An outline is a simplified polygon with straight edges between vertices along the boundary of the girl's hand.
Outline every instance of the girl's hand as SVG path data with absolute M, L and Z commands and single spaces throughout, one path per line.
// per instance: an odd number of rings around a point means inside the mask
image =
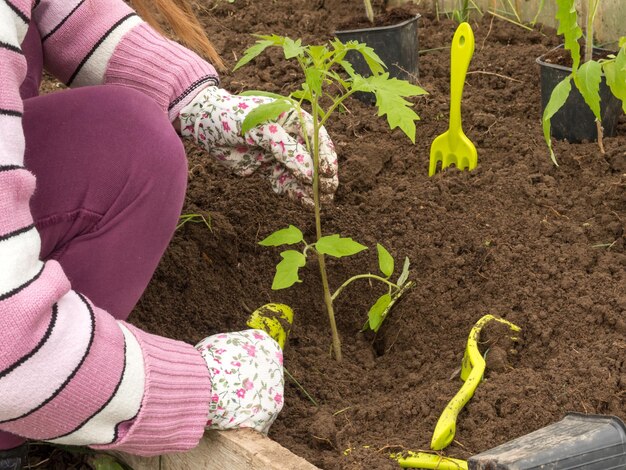
M 180 112 L 181 136 L 191 136 L 219 161 L 238 175 L 247 176 L 257 171 L 268 177 L 275 193 L 287 195 L 308 205 L 313 205 L 313 161 L 305 147 L 305 132 L 309 141 L 313 142 L 313 118 L 306 112 L 303 117 L 305 125 L 303 130 L 295 110 L 284 113 L 274 122 L 263 124 L 241 135 L 242 124 L 247 114 L 257 106 L 273 99 L 264 97 L 232 95 L 224 90 L 216 87 L 208 87 L 200 92 L 198 96 Z M 338 185 L 337 169 L 337 158 L 333 144 L 325 129 L 321 127 L 319 135 L 320 175 L 320 196 L 323 201 L 332 200 Z
M 206 362 L 211 376 L 212 387 L 210 408 L 206 428 L 220 430 L 245 427 L 252 428 L 260 432 L 266 433 L 282 408 L 284 388 L 283 367 L 283 357 L 281 347 L 265 331 L 252 329 L 238 332 L 219 334 L 208 337 L 196 345 Z

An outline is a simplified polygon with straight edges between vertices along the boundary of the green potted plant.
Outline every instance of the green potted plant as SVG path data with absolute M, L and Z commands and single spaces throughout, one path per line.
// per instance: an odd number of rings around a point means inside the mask
M 388 67 L 390 77 L 401 79 L 416 83 L 418 75 L 419 54 L 418 23 L 421 15 L 408 13 L 404 15 L 389 15 L 394 18 L 392 24 L 376 25 L 376 17 L 370 0 L 364 0 L 365 15 L 371 24 L 365 27 L 349 27 L 335 31 L 335 36 L 343 43 L 354 41 L 366 44 L 371 47 L 374 51 Z M 346 57 L 357 73 L 366 76 L 370 73 L 368 66 L 360 54 L 351 51 Z M 370 94 L 361 93 L 356 95 L 363 101 L 374 104 L 374 97 Z
M 586 20 L 585 31 L 581 28 L 575 0 L 557 0 L 557 19 L 559 23 L 557 34 L 564 36 L 564 44 L 537 59 L 541 72 L 541 87 L 543 115 L 542 119 L 544 135 L 553 163 L 558 164 L 552 146 L 551 138 L 576 142 L 597 140 L 603 154 L 603 135 L 611 136 L 615 135 L 617 121 L 621 113 L 626 111 L 626 38 L 620 38 L 618 52 L 613 54 L 593 48 L 593 23 L 601 0 L 586 0 Z M 567 66 L 558 64 L 551 57 L 558 51 L 565 51 L 572 65 Z M 584 58 L 581 55 L 581 39 L 585 40 Z

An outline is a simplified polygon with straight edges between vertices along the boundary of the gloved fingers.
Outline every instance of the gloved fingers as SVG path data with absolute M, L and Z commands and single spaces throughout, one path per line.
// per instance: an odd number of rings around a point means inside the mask
M 289 134 L 283 127 L 276 123 L 262 124 L 246 134 L 246 142 L 250 144 L 254 143 L 256 145 L 272 155 L 278 163 L 279 163 L 297 179 L 306 184 L 312 184 L 313 176 L 313 161 L 306 149 L 305 145 Z
M 235 147 L 225 146 L 217 146 L 210 149 L 210 155 L 214 157 L 218 162 L 229 169 L 234 173 L 240 176 L 249 176 L 261 166 L 271 161 L 272 156 L 267 154 L 263 149 L 257 147 L 239 146 Z
M 268 178 L 271 184 L 273 191 L 278 194 L 285 194 L 290 198 L 299 202 L 304 206 L 310 208 L 314 207 L 313 189 L 312 186 L 304 185 L 280 164 L 275 164 L 267 169 L 268 174 Z M 334 196 L 334 189 L 333 191 L 324 193 L 320 192 L 320 200 L 322 204 L 333 202 Z M 322 180 L 320 180 L 320 189 L 322 185 Z
M 293 110 L 282 114 L 277 121 L 289 133 L 298 136 L 300 141 L 304 141 L 304 132 L 308 135 L 309 144 L 313 145 L 314 128 L 313 117 L 304 110 L 299 118 L 297 110 Z M 324 126 L 319 129 L 319 145 L 320 175 L 323 177 L 332 178 L 337 175 L 338 169 L 338 163 L 334 145 Z M 304 130 L 302 128 L 301 118 L 304 123 Z

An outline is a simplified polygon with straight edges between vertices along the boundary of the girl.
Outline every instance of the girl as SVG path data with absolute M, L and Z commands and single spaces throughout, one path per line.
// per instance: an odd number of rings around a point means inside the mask
M 22 443 L 28 439 L 151 455 L 195 447 L 206 427 L 222 429 L 245 426 L 266 432 L 283 405 L 282 355 L 279 346 L 265 333 L 253 330 L 210 336 L 196 346 L 148 334 L 124 321 L 146 287 L 174 231 L 184 198 L 188 170 L 179 134 L 202 143 L 208 152 L 240 175 L 261 174 L 267 177 L 274 191 L 311 204 L 312 162 L 303 145 L 303 132 L 311 132 L 290 112 L 241 136 L 241 125 L 248 112 L 268 98 L 235 96 L 220 88 L 215 67 L 192 51 L 164 38 L 121 0 L 0 0 L 0 468 L 19 468 Z M 175 0 L 156 0 L 156 7 L 182 39 L 220 68 L 222 63 L 187 5 Z M 321 191 L 330 200 L 337 186 L 337 159 L 326 131 L 321 132 Z M 42 66 L 73 89 L 38 97 Z M 151 20 L 151 10 L 142 0 L 135 5 Z

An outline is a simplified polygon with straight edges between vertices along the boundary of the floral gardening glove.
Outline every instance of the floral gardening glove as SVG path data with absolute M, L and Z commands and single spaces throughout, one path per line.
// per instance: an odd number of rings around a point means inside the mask
M 212 387 L 210 408 L 206 428 L 223 430 L 234 428 L 249 427 L 266 434 L 282 408 L 284 383 L 283 374 L 283 355 L 280 346 L 264 331 L 252 329 L 244 331 L 214 335 L 206 338 L 196 345 L 206 362 L 211 376 Z
M 276 121 L 260 125 L 242 135 L 242 124 L 247 114 L 259 105 L 273 100 L 265 97 L 233 95 L 222 89 L 213 86 L 202 90 L 192 102 L 180 111 L 182 137 L 190 136 L 203 145 L 211 155 L 238 175 L 247 176 L 258 170 L 269 179 L 274 191 L 279 194 L 285 193 L 292 198 L 301 201 L 306 205 L 312 205 L 313 201 L 312 183 L 313 179 L 313 159 L 306 150 L 303 130 L 295 110 L 282 113 Z M 320 193 L 322 201 L 331 201 L 338 185 L 337 169 L 337 158 L 333 144 L 324 128 L 319 133 L 320 148 Z M 306 112 L 304 116 L 305 130 L 311 143 L 313 139 L 313 118 Z

